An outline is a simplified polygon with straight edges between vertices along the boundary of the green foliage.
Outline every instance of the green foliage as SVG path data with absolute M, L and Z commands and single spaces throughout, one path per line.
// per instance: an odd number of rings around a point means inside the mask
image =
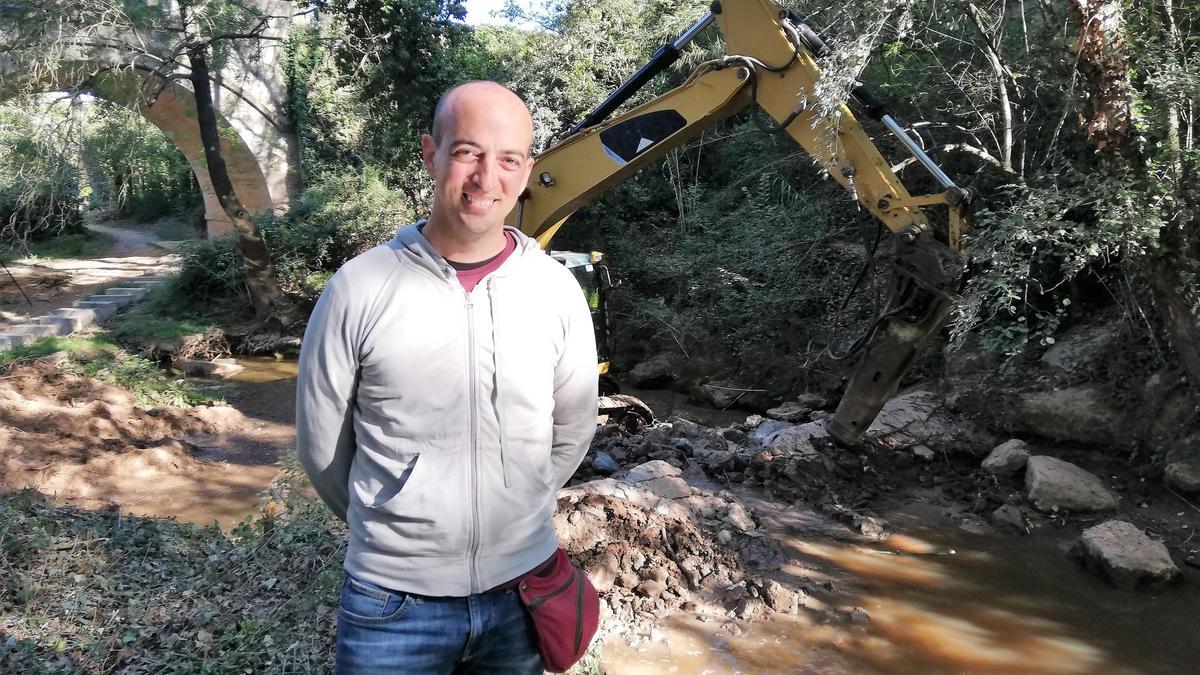
M 107 207 L 119 215 L 149 220 L 168 214 L 190 214 L 202 207 L 201 195 L 191 166 L 168 138 L 139 114 L 102 100 L 88 106 L 89 116 L 83 144 L 83 162 L 93 188 L 91 203 L 93 207 Z
M 113 239 L 107 235 L 88 231 L 90 232 L 67 234 L 33 244 L 29 246 L 24 257 L 36 259 L 94 258 L 102 256 L 110 250 L 114 244 Z M 16 254 L 0 255 L 0 258 L 9 259 L 16 257 Z
M 60 367 L 67 373 L 116 383 L 129 390 L 144 405 L 170 405 L 181 406 L 211 403 L 218 400 L 187 380 L 172 380 L 156 367 L 155 363 L 144 358 L 127 353 L 105 333 L 87 337 L 44 337 L 30 345 L 18 347 L 0 354 L 0 369 L 41 357 L 61 353 L 64 358 Z
M 407 197 L 387 186 L 378 171 L 367 167 L 360 172 L 328 176 L 304 192 L 293 204 L 289 212 L 277 218 L 267 217 L 259 224 L 270 248 L 274 272 L 282 290 L 301 303 L 312 303 L 333 273 L 349 259 L 391 238 L 398 228 L 417 219 Z M 160 309 L 171 312 L 178 306 L 211 308 L 221 306 L 227 299 L 244 297 L 244 270 L 233 236 L 188 242 L 181 246 L 181 268 L 165 295 L 168 299 Z
M 417 219 L 406 196 L 386 186 L 377 170 L 367 167 L 359 173 L 345 173 L 339 176 L 330 175 L 324 181 L 309 188 L 287 214 L 276 221 L 264 223 L 263 229 L 271 245 L 274 268 L 282 290 L 302 300 L 313 301 L 333 273 L 349 259 L 391 238 L 398 228 Z
M 0 248 L 24 250 L 32 242 L 66 232 L 80 232 L 82 225 L 82 201 L 79 169 L 72 160 L 70 141 L 74 136 L 69 106 L 49 104 L 36 101 L 27 104 L 13 103 L 0 104 Z

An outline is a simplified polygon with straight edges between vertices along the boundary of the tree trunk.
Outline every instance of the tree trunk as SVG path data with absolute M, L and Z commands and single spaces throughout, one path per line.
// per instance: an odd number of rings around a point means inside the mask
M 1173 253 L 1147 260 L 1142 269 L 1142 276 L 1148 281 L 1158 313 L 1162 318 L 1169 340 L 1193 390 L 1200 393 L 1200 330 L 1189 299 L 1180 289 L 1181 271 Z
M 257 224 L 239 200 L 229 176 L 220 148 L 220 140 L 212 96 L 206 56 L 207 45 L 197 45 L 188 50 L 188 55 L 200 133 L 211 184 L 222 208 L 232 222 L 237 235 L 237 246 L 243 259 L 248 293 L 257 319 L 265 321 L 271 318 L 287 323 L 283 317 L 278 316 L 285 303 L 283 295 L 273 277 L 272 267 L 268 251 Z

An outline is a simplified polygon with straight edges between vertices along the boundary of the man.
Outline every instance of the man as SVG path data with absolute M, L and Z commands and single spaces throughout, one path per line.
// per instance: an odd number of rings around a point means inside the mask
M 297 389 L 298 453 L 314 487 L 335 514 L 347 521 L 350 531 L 337 633 L 336 669 L 340 673 L 542 672 L 530 620 L 507 583 L 547 562 L 558 546 L 552 523 L 556 492 L 576 470 L 594 433 L 597 377 L 594 335 L 585 298 L 569 271 L 543 253 L 536 242 L 502 223 L 524 189 L 531 170 L 532 118 L 522 101 L 508 89 L 492 82 L 471 82 L 448 91 L 437 106 L 432 133 L 421 138 L 424 162 L 437 187 L 428 220 L 402 228 L 393 240 L 351 260 L 334 275 L 317 304 L 304 338 Z

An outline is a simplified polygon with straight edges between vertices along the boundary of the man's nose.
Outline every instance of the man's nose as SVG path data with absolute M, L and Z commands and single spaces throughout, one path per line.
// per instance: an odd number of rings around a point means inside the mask
M 498 181 L 497 168 L 489 158 L 484 158 L 483 160 L 476 163 L 473 178 L 475 182 L 481 190 L 491 193 L 497 189 Z

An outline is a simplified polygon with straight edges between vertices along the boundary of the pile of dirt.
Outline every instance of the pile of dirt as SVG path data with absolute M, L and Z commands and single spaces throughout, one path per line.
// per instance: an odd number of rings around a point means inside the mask
M 76 506 L 98 509 L 116 504 L 134 514 L 187 516 L 192 508 L 206 508 L 213 499 L 246 494 L 251 498 L 268 483 L 277 470 L 274 466 L 240 466 L 228 463 L 204 461 L 196 456 L 201 450 L 186 439 L 216 434 L 236 434 L 247 425 L 240 412 L 226 406 L 140 406 L 127 390 L 95 379 L 65 374 L 51 357 L 12 368 L 0 383 L 0 490 L 15 491 L 28 486 Z
M 633 643 L 654 638 L 655 627 L 664 618 L 680 611 L 692 614 L 701 621 L 719 621 L 728 632 L 738 632 L 735 621 L 760 619 L 774 612 L 797 613 L 806 595 L 795 577 L 771 578 L 787 558 L 760 527 L 753 513 L 728 491 L 708 489 L 702 475 L 685 473 L 659 459 L 624 469 L 621 479 L 609 478 L 576 484 L 560 493 L 555 522 L 560 541 L 601 593 L 603 631 L 624 636 Z

